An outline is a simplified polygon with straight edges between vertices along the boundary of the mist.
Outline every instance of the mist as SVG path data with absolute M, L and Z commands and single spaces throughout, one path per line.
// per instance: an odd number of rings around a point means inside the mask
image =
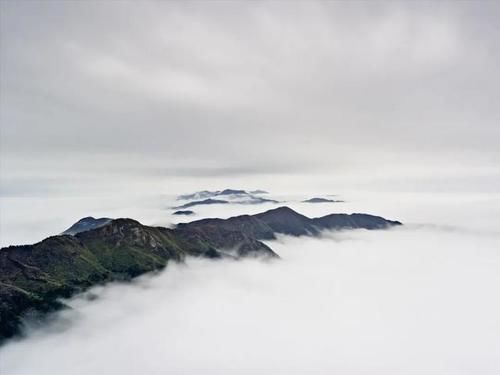
M 159 274 L 144 276 L 130 283 L 95 288 L 66 302 L 73 308 L 56 314 L 47 325 L 41 327 L 28 324 L 26 328 L 27 337 L 18 341 L 12 341 L 0 349 L 0 371 L 3 375 L 18 374 L 80 374 L 111 373 L 115 374 L 214 373 L 250 374 L 260 373 L 321 374 L 339 373 L 346 374 L 491 374 L 500 372 L 500 303 L 496 297 L 500 280 L 500 235 L 497 224 L 497 212 L 485 209 L 498 206 L 498 196 L 481 195 L 467 201 L 463 196 L 441 199 L 414 195 L 412 199 L 395 201 L 367 198 L 361 203 L 368 208 L 384 207 L 398 218 L 407 217 L 404 227 L 382 231 L 361 230 L 324 233 L 320 238 L 295 238 L 283 236 L 267 243 L 281 256 L 280 260 L 268 261 L 257 259 L 215 261 L 190 259 L 184 264 L 171 264 Z M 331 208 L 309 205 L 309 214 L 313 216 Z M 345 202 L 345 211 L 355 211 L 356 204 Z M 305 211 L 306 204 L 297 204 Z

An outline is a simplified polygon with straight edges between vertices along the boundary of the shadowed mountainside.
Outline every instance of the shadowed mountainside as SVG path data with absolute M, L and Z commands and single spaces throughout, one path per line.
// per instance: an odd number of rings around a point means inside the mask
M 304 216 L 287 207 L 281 207 L 255 215 L 243 215 L 226 219 L 205 219 L 179 225 L 174 229 L 145 226 L 132 219 L 101 219 L 83 218 L 64 233 L 75 233 L 53 236 L 33 245 L 13 246 L 0 249 L 0 341 L 19 333 L 23 318 L 56 310 L 64 306 L 58 298 L 68 297 L 96 285 L 115 280 L 127 280 L 145 273 L 162 269 L 171 261 L 181 262 L 188 256 L 211 258 L 261 256 L 271 258 L 279 256 L 260 240 L 272 240 L 278 234 L 298 236 L 319 234 L 323 229 L 381 229 L 402 223 L 367 214 L 335 214 L 313 219 Z
M 74 235 L 81 232 L 86 231 L 93 229 L 103 226 L 110 222 L 113 219 L 107 218 L 100 218 L 96 219 L 92 217 L 86 217 L 81 219 L 66 230 L 62 234 Z

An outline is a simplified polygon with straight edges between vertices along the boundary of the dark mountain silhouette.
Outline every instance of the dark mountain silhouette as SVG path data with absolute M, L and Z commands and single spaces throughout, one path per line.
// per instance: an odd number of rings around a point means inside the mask
M 317 197 L 313 197 L 315 198 L 312 198 L 302 201 L 304 203 L 329 203 L 344 202 L 341 200 L 335 200 L 323 198 Z
M 209 191 L 205 190 L 196 192 L 191 194 L 178 195 L 177 200 L 190 201 L 173 208 L 176 209 L 184 209 L 199 205 L 216 204 L 218 203 L 223 204 L 251 204 L 274 203 L 279 203 L 278 201 L 271 199 L 258 196 L 258 194 L 268 193 L 262 190 L 256 190 L 256 193 L 238 189 L 224 189 L 223 191 Z
M 92 217 L 86 217 L 81 219 L 66 230 L 61 234 L 66 234 L 73 235 L 85 231 L 97 228 L 109 223 L 113 219 L 107 218 L 102 218 L 96 219 Z
M 249 194 L 244 190 L 230 189 L 224 189 L 224 190 L 218 193 L 217 195 L 245 195 Z
M 229 202 L 225 200 L 215 199 L 210 198 L 202 200 L 189 202 L 185 204 L 175 207 L 173 208 L 179 209 L 183 209 L 192 207 L 200 205 L 220 204 L 228 204 Z
M 196 212 L 189 210 L 179 210 L 174 212 L 173 211 L 173 215 L 177 215 L 179 216 L 184 215 L 188 216 L 196 214 L 194 213 Z

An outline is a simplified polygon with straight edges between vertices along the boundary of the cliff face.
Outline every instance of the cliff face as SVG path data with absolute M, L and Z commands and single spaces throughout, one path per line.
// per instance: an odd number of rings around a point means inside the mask
M 308 218 L 286 207 L 282 207 L 252 216 L 244 215 L 227 219 L 207 219 L 179 225 L 174 229 L 145 226 L 132 219 L 121 219 L 111 220 L 93 229 L 80 231 L 73 235 L 53 236 L 33 245 L 15 246 L 0 249 L 0 341 L 18 333 L 23 316 L 32 312 L 43 313 L 57 309 L 63 305 L 57 299 L 70 296 L 92 286 L 114 280 L 127 280 L 142 274 L 164 268 L 171 261 L 179 262 L 190 256 L 211 258 L 257 256 L 276 258 L 277 254 L 261 241 L 275 238 L 276 233 L 292 235 L 317 235 L 321 230 L 355 228 L 378 229 L 401 224 L 375 216 L 362 214 L 336 214 L 314 219 Z

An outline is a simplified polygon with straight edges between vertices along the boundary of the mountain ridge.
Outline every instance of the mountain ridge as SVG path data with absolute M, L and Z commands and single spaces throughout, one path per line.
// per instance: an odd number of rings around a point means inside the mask
M 280 207 L 254 215 L 242 215 L 224 219 L 203 219 L 178 225 L 174 228 L 147 226 L 128 218 L 113 219 L 103 225 L 76 233 L 52 236 L 32 245 L 11 246 L 0 249 L 0 341 L 19 333 L 23 317 L 32 312 L 43 314 L 63 307 L 59 299 L 68 297 L 96 285 L 116 280 L 128 280 L 148 272 L 160 270 L 167 266 L 170 261 L 181 262 L 188 256 L 216 259 L 230 256 L 237 257 L 259 256 L 269 258 L 279 258 L 278 254 L 262 241 L 276 239 L 276 233 L 297 236 L 319 234 L 322 230 L 363 228 L 370 229 L 381 229 L 402 224 L 381 217 L 364 214 L 332 214 L 317 218 L 309 218 L 287 207 Z

